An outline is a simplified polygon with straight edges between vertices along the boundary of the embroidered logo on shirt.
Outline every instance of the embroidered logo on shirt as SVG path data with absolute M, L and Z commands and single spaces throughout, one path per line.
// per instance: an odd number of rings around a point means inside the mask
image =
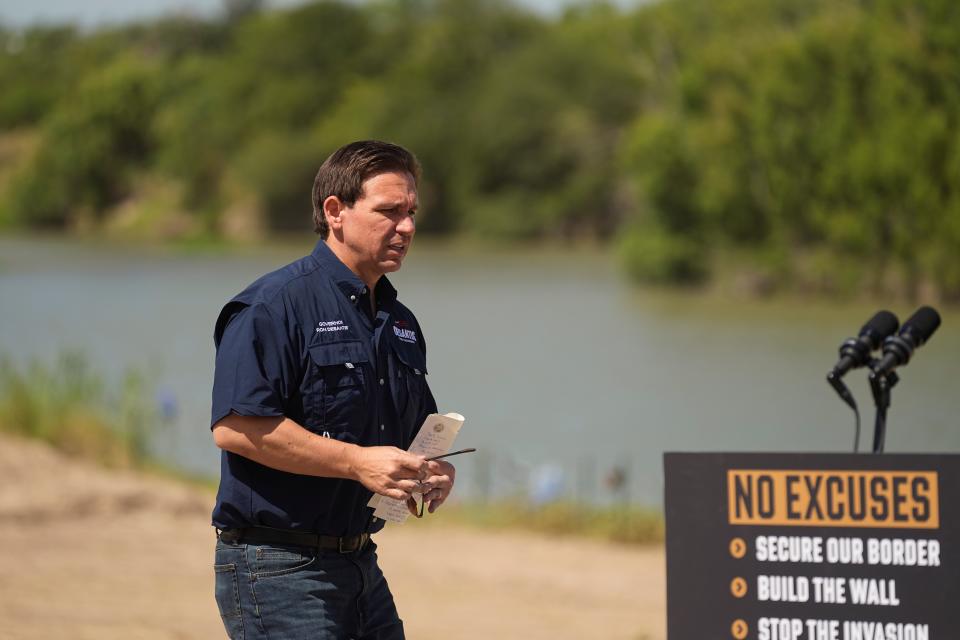
M 407 321 L 399 320 L 394 323 L 393 330 L 396 336 L 402 341 L 413 344 L 417 342 L 417 335 L 415 331 L 407 328 Z
M 345 325 L 342 320 L 334 320 L 330 321 L 319 321 L 315 331 L 317 333 L 340 331 L 345 331 L 349 329 L 348 325 Z

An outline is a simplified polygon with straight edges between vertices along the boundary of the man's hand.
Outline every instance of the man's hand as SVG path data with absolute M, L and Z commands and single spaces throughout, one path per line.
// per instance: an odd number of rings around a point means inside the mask
M 252 417 L 230 414 L 214 426 L 213 433 L 217 446 L 272 468 L 291 473 L 356 480 L 375 493 L 399 500 L 409 500 L 414 493 L 425 492 L 432 513 L 444 500 L 453 487 L 454 467 L 445 461 L 427 461 L 421 456 L 390 446 L 363 447 L 314 434 L 286 417 Z
M 409 500 L 422 481 L 430 477 L 430 464 L 422 456 L 414 455 L 395 447 L 387 446 L 374 446 L 372 447 L 357 447 L 352 464 L 352 476 L 369 490 L 381 495 L 400 500 Z
M 436 509 L 440 507 L 452 491 L 455 479 L 455 467 L 447 461 L 441 460 L 426 461 L 428 474 L 426 478 L 421 484 L 417 492 L 423 492 L 423 501 L 428 505 L 427 509 L 429 513 L 433 513 Z M 407 500 L 408 509 L 414 515 L 418 515 L 416 502 L 412 497 Z

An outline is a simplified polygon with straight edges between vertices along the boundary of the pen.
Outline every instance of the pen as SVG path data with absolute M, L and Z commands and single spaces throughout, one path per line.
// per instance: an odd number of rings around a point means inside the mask
M 475 452 L 476 448 L 467 448 L 436 456 L 425 458 L 425 461 L 431 461 L 461 454 Z M 415 514 L 417 518 L 422 518 L 425 502 L 422 498 L 422 494 L 419 508 L 419 512 Z
M 476 452 L 476 448 L 467 448 L 433 457 L 429 457 L 424 460 L 428 461 L 437 460 L 444 458 L 466 453 Z

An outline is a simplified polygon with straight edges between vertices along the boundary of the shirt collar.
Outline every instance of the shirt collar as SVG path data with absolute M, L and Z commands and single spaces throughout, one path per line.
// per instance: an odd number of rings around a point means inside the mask
M 324 240 L 320 238 L 311 254 L 321 265 L 327 269 L 330 275 L 344 294 L 355 304 L 367 293 L 367 288 L 364 282 L 343 263 L 333 252 Z M 375 287 L 375 293 L 378 300 L 396 300 L 397 292 L 386 276 L 381 276 Z

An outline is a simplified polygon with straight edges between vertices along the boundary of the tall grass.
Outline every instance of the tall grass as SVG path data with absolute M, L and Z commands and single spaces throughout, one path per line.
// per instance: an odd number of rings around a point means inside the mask
M 41 440 L 66 454 L 90 460 L 111 467 L 143 467 L 148 461 L 148 434 L 159 422 L 147 399 L 147 380 L 141 373 L 131 370 L 126 372 L 118 385 L 108 388 L 102 377 L 93 371 L 83 354 L 64 351 L 51 366 L 36 359 L 19 368 L 7 357 L 0 358 L 0 431 Z
M 18 367 L 8 358 L 0 356 L 0 431 L 40 440 L 67 454 L 110 467 L 136 468 L 171 473 L 149 458 L 148 436 L 161 422 L 152 406 L 147 377 L 136 371 L 128 371 L 117 384 L 110 386 L 92 369 L 84 356 L 76 352 L 64 352 L 51 365 L 35 360 Z M 641 544 L 662 542 L 664 535 L 663 517 L 659 511 L 625 503 L 599 506 L 573 501 L 557 501 L 537 506 L 517 496 L 503 499 L 449 504 L 443 508 L 441 522 L 496 529 L 517 529 L 552 535 L 591 537 L 615 542 Z M 173 475 L 209 487 L 209 479 L 188 478 L 181 473 Z

